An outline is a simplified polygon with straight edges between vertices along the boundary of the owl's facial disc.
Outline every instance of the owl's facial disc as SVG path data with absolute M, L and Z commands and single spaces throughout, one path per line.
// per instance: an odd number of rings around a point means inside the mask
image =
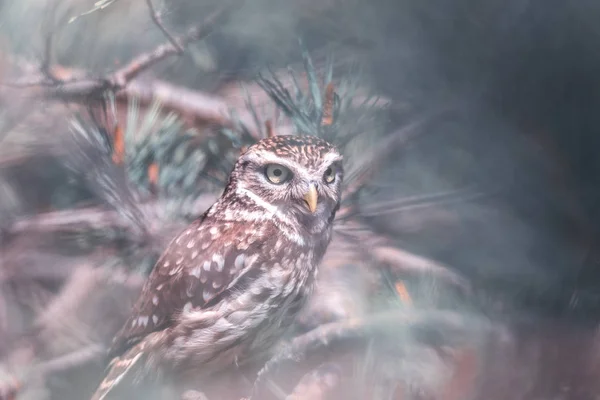
M 250 196 L 257 205 L 266 212 L 265 218 L 274 218 L 285 224 L 306 230 L 313 234 L 319 234 L 329 227 L 341 202 L 341 188 L 343 176 L 342 156 L 334 147 L 318 138 L 308 136 L 296 137 L 277 136 L 265 139 L 252 146 L 240 157 L 232 175 L 232 187 Z

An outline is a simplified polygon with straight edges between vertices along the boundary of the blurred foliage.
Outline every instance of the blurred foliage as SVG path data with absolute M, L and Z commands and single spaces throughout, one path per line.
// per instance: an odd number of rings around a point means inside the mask
M 303 58 L 296 41 L 301 34 L 319 72 L 331 70 L 341 99 L 338 143 L 343 145 L 350 179 L 359 177 L 374 159 L 368 150 L 411 127 L 421 127 L 414 139 L 394 148 L 390 158 L 351 200 L 360 210 L 350 217 L 387 238 L 398 248 L 438 260 L 467 276 L 476 284 L 468 303 L 493 313 L 579 317 L 595 324 L 600 309 L 597 244 L 598 230 L 598 103 L 600 58 L 597 54 L 599 5 L 592 2 L 524 1 L 314 0 L 249 0 L 236 9 L 232 19 L 203 42 L 192 44 L 184 56 L 163 61 L 140 78 L 148 81 L 157 78 L 218 95 L 233 103 L 243 80 L 253 103 L 257 96 L 251 80 L 269 64 L 288 89 L 293 86 L 280 68 L 290 64 L 296 69 Z M 11 91 L 0 104 L 2 112 L 13 106 L 27 110 L 27 120 L 13 128 L 0 146 L 3 163 L 0 178 L 0 231 L 4 233 L 24 216 L 36 217 L 43 212 L 95 206 L 140 217 L 141 229 L 152 232 L 153 240 L 145 241 L 120 225 L 115 228 L 96 225 L 96 220 L 46 236 L 26 230 L 19 242 L 6 233 L 1 239 L 10 245 L 2 257 L 10 282 L 1 287 L 9 304 L 39 304 L 66 281 L 62 272 L 73 267 L 65 256 L 93 253 L 96 248 L 117 243 L 110 259 L 94 265 L 148 271 L 171 232 L 200 211 L 193 199 L 216 196 L 240 148 L 256 139 L 238 128 L 195 124 L 165 110 L 160 104 L 141 104 L 132 99 L 114 107 L 126 118 L 103 126 L 104 132 L 82 112 L 74 121 L 91 137 L 73 144 L 72 109 L 24 98 Z M 152 23 L 144 1 L 120 0 L 69 23 L 70 19 L 94 8 L 93 0 L 0 1 L 0 58 L 16 55 L 33 64 L 40 64 L 52 32 L 51 63 L 80 68 L 99 76 L 166 40 Z M 328 301 L 325 320 L 364 315 L 376 309 L 400 307 L 395 277 L 391 276 L 384 291 L 372 294 L 370 284 L 382 277 L 356 272 L 356 265 L 380 266 L 378 262 L 362 260 L 360 242 L 331 255 L 341 268 L 324 279 L 340 284 L 316 299 L 321 306 Z M 176 35 L 201 20 L 218 1 L 155 0 L 168 29 Z M 405 282 L 419 306 L 455 306 L 430 279 Z M 524 366 L 552 367 L 552 353 L 536 348 L 535 354 L 492 352 L 491 360 L 515 357 Z M 286 118 L 273 116 L 272 105 L 255 104 L 261 128 L 270 119 L 288 129 Z M 362 91 L 355 88 L 358 81 L 372 92 L 386 96 L 386 109 L 374 108 Z M 315 104 L 300 75 L 303 93 L 291 92 L 309 115 Z M 138 205 L 157 198 L 166 201 L 151 212 L 138 210 Z M 36 277 L 35 284 L 15 281 L 16 270 Z M 30 313 L 11 314 L 16 328 L 21 329 Z M 63 158 L 79 146 L 90 159 Z M 361 367 L 377 361 L 364 357 L 355 376 L 369 375 Z M 99 183 L 105 176 L 120 183 L 108 190 Z M 359 293 L 373 301 L 369 306 L 351 297 Z M 360 97 L 357 107 L 347 107 L 346 99 Z M 508 367 L 526 377 L 533 382 L 531 372 Z M 382 398 L 395 391 L 381 384 Z M 586 363 L 573 354 L 572 366 Z M 40 295 L 24 302 L 29 290 Z M 536 338 L 527 338 L 526 345 L 537 346 Z M 417 361 L 429 358 L 415 350 Z M 549 336 L 555 328 L 539 329 Z M 511 376 L 497 370 L 493 377 Z M 3 113 L 0 128 L 8 123 Z M 400 369 L 389 367 L 390 375 Z

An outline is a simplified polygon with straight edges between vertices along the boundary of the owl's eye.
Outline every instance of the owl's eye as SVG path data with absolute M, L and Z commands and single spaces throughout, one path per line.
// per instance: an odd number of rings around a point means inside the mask
M 275 184 L 281 184 L 286 182 L 291 177 L 291 173 L 289 169 L 281 165 L 277 164 L 271 164 L 266 167 L 265 175 L 269 181 Z
M 335 181 L 336 175 L 335 171 L 332 167 L 328 167 L 325 172 L 323 178 L 324 179 L 326 183 L 331 183 Z

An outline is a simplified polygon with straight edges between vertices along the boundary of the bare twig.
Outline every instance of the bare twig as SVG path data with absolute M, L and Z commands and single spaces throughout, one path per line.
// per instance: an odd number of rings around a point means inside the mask
M 180 54 L 184 52 L 184 48 L 179 43 L 170 33 L 163 24 L 161 16 L 154 6 L 152 0 L 146 0 L 147 5 L 149 9 L 150 15 L 153 21 L 171 43 L 171 44 L 177 48 Z
M 386 265 L 390 265 L 394 269 L 406 273 L 428 273 L 434 276 L 439 277 L 459 287 L 464 290 L 468 290 L 469 286 L 468 281 L 448 267 L 426 258 L 417 255 L 401 249 L 395 246 L 380 246 L 372 249 L 373 257 Z
M 42 363 L 36 366 L 33 371 L 34 374 L 46 375 L 75 368 L 94 360 L 99 359 L 104 355 L 105 348 L 102 346 L 97 344 L 93 344 L 83 348 Z
M 127 228 L 127 222 L 115 211 L 95 207 L 91 208 L 50 212 L 38 215 L 30 218 L 17 221 L 9 230 L 9 234 L 22 234 L 26 232 L 35 232 L 40 233 L 51 232 L 55 232 L 63 230 L 82 229 L 99 229 L 116 228 L 123 229 Z
M 45 233 L 51 233 L 66 230 L 89 229 L 127 229 L 129 225 L 126 220 L 116 211 L 98 207 L 87 207 L 89 208 L 50 212 L 25 219 L 18 220 L 9 228 L 8 233 L 11 235 L 24 234 L 28 232 Z M 208 208 L 215 201 L 215 196 L 211 195 L 204 195 L 199 198 L 194 205 L 194 213 L 200 214 Z M 141 209 L 146 210 L 150 214 L 154 214 L 153 210 L 160 210 L 164 205 L 157 201 L 150 201 L 140 205 Z
M 46 34 L 44 48 L 44 54 L 40 68 L 43 74 L 53 81 L 57 82 L 51 73 L 50 67 L 52 59 L 53 39 L 53 32 L 51 31 Z
M 458 346 L 473 340 L 475 336 L 490 328 L 489 323 L 481 318 L 447 311 L 432 311 L 426 312 L 422 310 L 418 312 L 396 311 L 383 312 L 367 318 L 350 320 L 325 324 L 307 333 L 294 338 L 291 343 L 267 362 L 256 378 L 252 393 L 248 400 L 255 398 L 269 374 L 279 366 L 289 361 L 299 362 L 324 349 L 332 349 L 335 345 L 351 344 L 375 337 L 383 337 L 387 336 L 397 340 L 398 332 L 404 330 L 421 334 L 415 336 L 420 340 L 429 341 L 423 338 L 441 338 L 444 343 L 423 343 L 431 346 L 438 347 L 443 345 Z
M 229 127 L 233 127 L 233 112 L 226 99 L 214 94 L 193 90 L 158 79 L 145 79 L 139 78 L 129 82 L 125 88 L 116 93 L 117 100 L 126 102 L 132 98 L 137 99 L 141 105 L 148 106 L 155 102 L 159 103 L 164 110 L 174 112 L 182 116 L 184 120 L 195 123 L 212 124 Z M 40 82 L 45 82 L 41 94 L 52 97 L 54 92 L 65 93 L 66 87 L 61 87 L 48 81 L 41 73 L 8 84 L 16 88 L 36 91 Z M 79 85 L 69 85 L 70 94 L 75 100 L 83 88 L 85 92 L 96 87 L 95 81 L 85 81 L 83 70 L 67 69 L 56 66 L 52 69 L 62 70 L 61 75 L 69 77 L 66 82 L 79 82 Z M 257 126 L 250 110 L 242 107 L 235 109 L 235 115 L 243 125 L 253 133 L 259 134 L 262 126 Z M 11 159 L 2 159 L 0 163 L 6 162 L 10 164 L 22 161 L 22 157 L 16 157 L 12 154 Z M 58 75 L 54 71 L 53 76 Z
M 465 203 L 469 201 L 473 201 L 490 196 L 496 193 L 483 192 L 468 188 L 460 189 L 415 196 L 403 197 L 389 201 L 373 202 L 360 207 L 360 215 L 364 217 L 371 217 L 381 215 L 387 215 L 398 212 L 404 212 L 417 209 L 460 203 Z
M 340 366 L 334 363 L 325 363 L 304 375 L 291 394 L 285 398 L 288 400 L 325 400 L 334 388 L 338 385 L 341 378 L 341 370 Z
M 29 79 L 25 81 L 10 83 L 5 83 L 5 85 L 16 87 L 39 86 L 44 87 L 42 94 L 47 97 L 60 99 L 66 101 L 75 101 L 85 98 L 101 97 L 105 91 L 110 90 L 117 92 L 125 88 L 127 84 L 152 66 L 170 56 L 180 54 L 180 49 L 192 42 L 202 39 L 212 32 L 215 27 L 220 23 L 232 8 L 231 4 L 221 7 L 212 13 L 201 23 L 191 28 L 184 34 L 173 39 L 177 46 L 170 41 L 160 45 L 151 51 L 138 55 L 127 64 L 106 77 L 77 79 L 68 81 L 62 81 L 57 84 L 48 80 L 45 76 L 35 79 Z
M 169 42 L 156 47 L 152 52 L 141 54 L 135 58 L 128 64 L 114 73 L 109 80 L 120 88 L 124 87 L 128 82 L 135 78 L 142 72 L 149 68 L 158 62 L 168 57 L 179 53 L 179 49 Z M 180 48 L 192 42 L 200 40 L 210 34 L 218 23 L 221 22 L 231 7 L 221 7 L 209 15 L 202 23 L 191 28 L 183 35 L 174 39 L 179 45 Z
M 433 125 L 441 120 L 441 118 L 447 115 L 450 109 L 444 108 L 433 112 L 424 116 L 392 133 L 378 143 L 367 156 L 360 169 L 354 173 L 353 179 L 347 179 L 347 184 L 343 193 L 343 198 L 352 200 L 357 193 L 365 184 L 393 154 L 412 140 L 424 133 L 432 131 Z
M 116 2 L 118 0 L 100 0 L 96 2 L 95 1 L 94 7 L 91 9 L 76 16 L 70 18 L 69 23 L 73 22 L 77 19 L 83 16 L 85 16 L 97 11 L 105 8 Z
M 154 101 L 159 102 L 164 109 L 176 112 L 188 117 L 203 121 L 225 125 L 229 123 L 230 117 L 228 106 L 224 99 L 214 95 L 193 90 L 180 86 L 174 85 L 165 81 L 157 80 L 133 80 L 124 90 L 117 94 L 118 99 L 137 98 L 141 104 L 150 104 Z M 249 120 L 250 115 L 246 116 Z
M 422 275 L 429 274 L 433 277 L 440 278 L 446 282 L 450 283 L 463 291 L 468 292 L 470 289 L 470 283 L 462 276 L 448 267 L 433 260 L 412 253 L 397 247 L 387 238 L 374 232 L 368 226 L 352 221 L 346 221 L 336 226 L 336 233 L 337 233 L 358 248 L 361 254 L 366 254 L 380 264 L 389 267 L 393 272 L 412 275 Z

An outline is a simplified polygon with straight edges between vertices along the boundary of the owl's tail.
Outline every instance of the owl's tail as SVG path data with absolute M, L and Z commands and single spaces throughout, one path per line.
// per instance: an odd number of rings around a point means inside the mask
M 128 374 L 136 367 L 137 367 L 144 353 L 139 346 L 135 346 L 122 356 L 113 360 L 108 367 L 108 373 L 91 398 L 91 400 L 104 400 L 118 385 L 123 379 Z

